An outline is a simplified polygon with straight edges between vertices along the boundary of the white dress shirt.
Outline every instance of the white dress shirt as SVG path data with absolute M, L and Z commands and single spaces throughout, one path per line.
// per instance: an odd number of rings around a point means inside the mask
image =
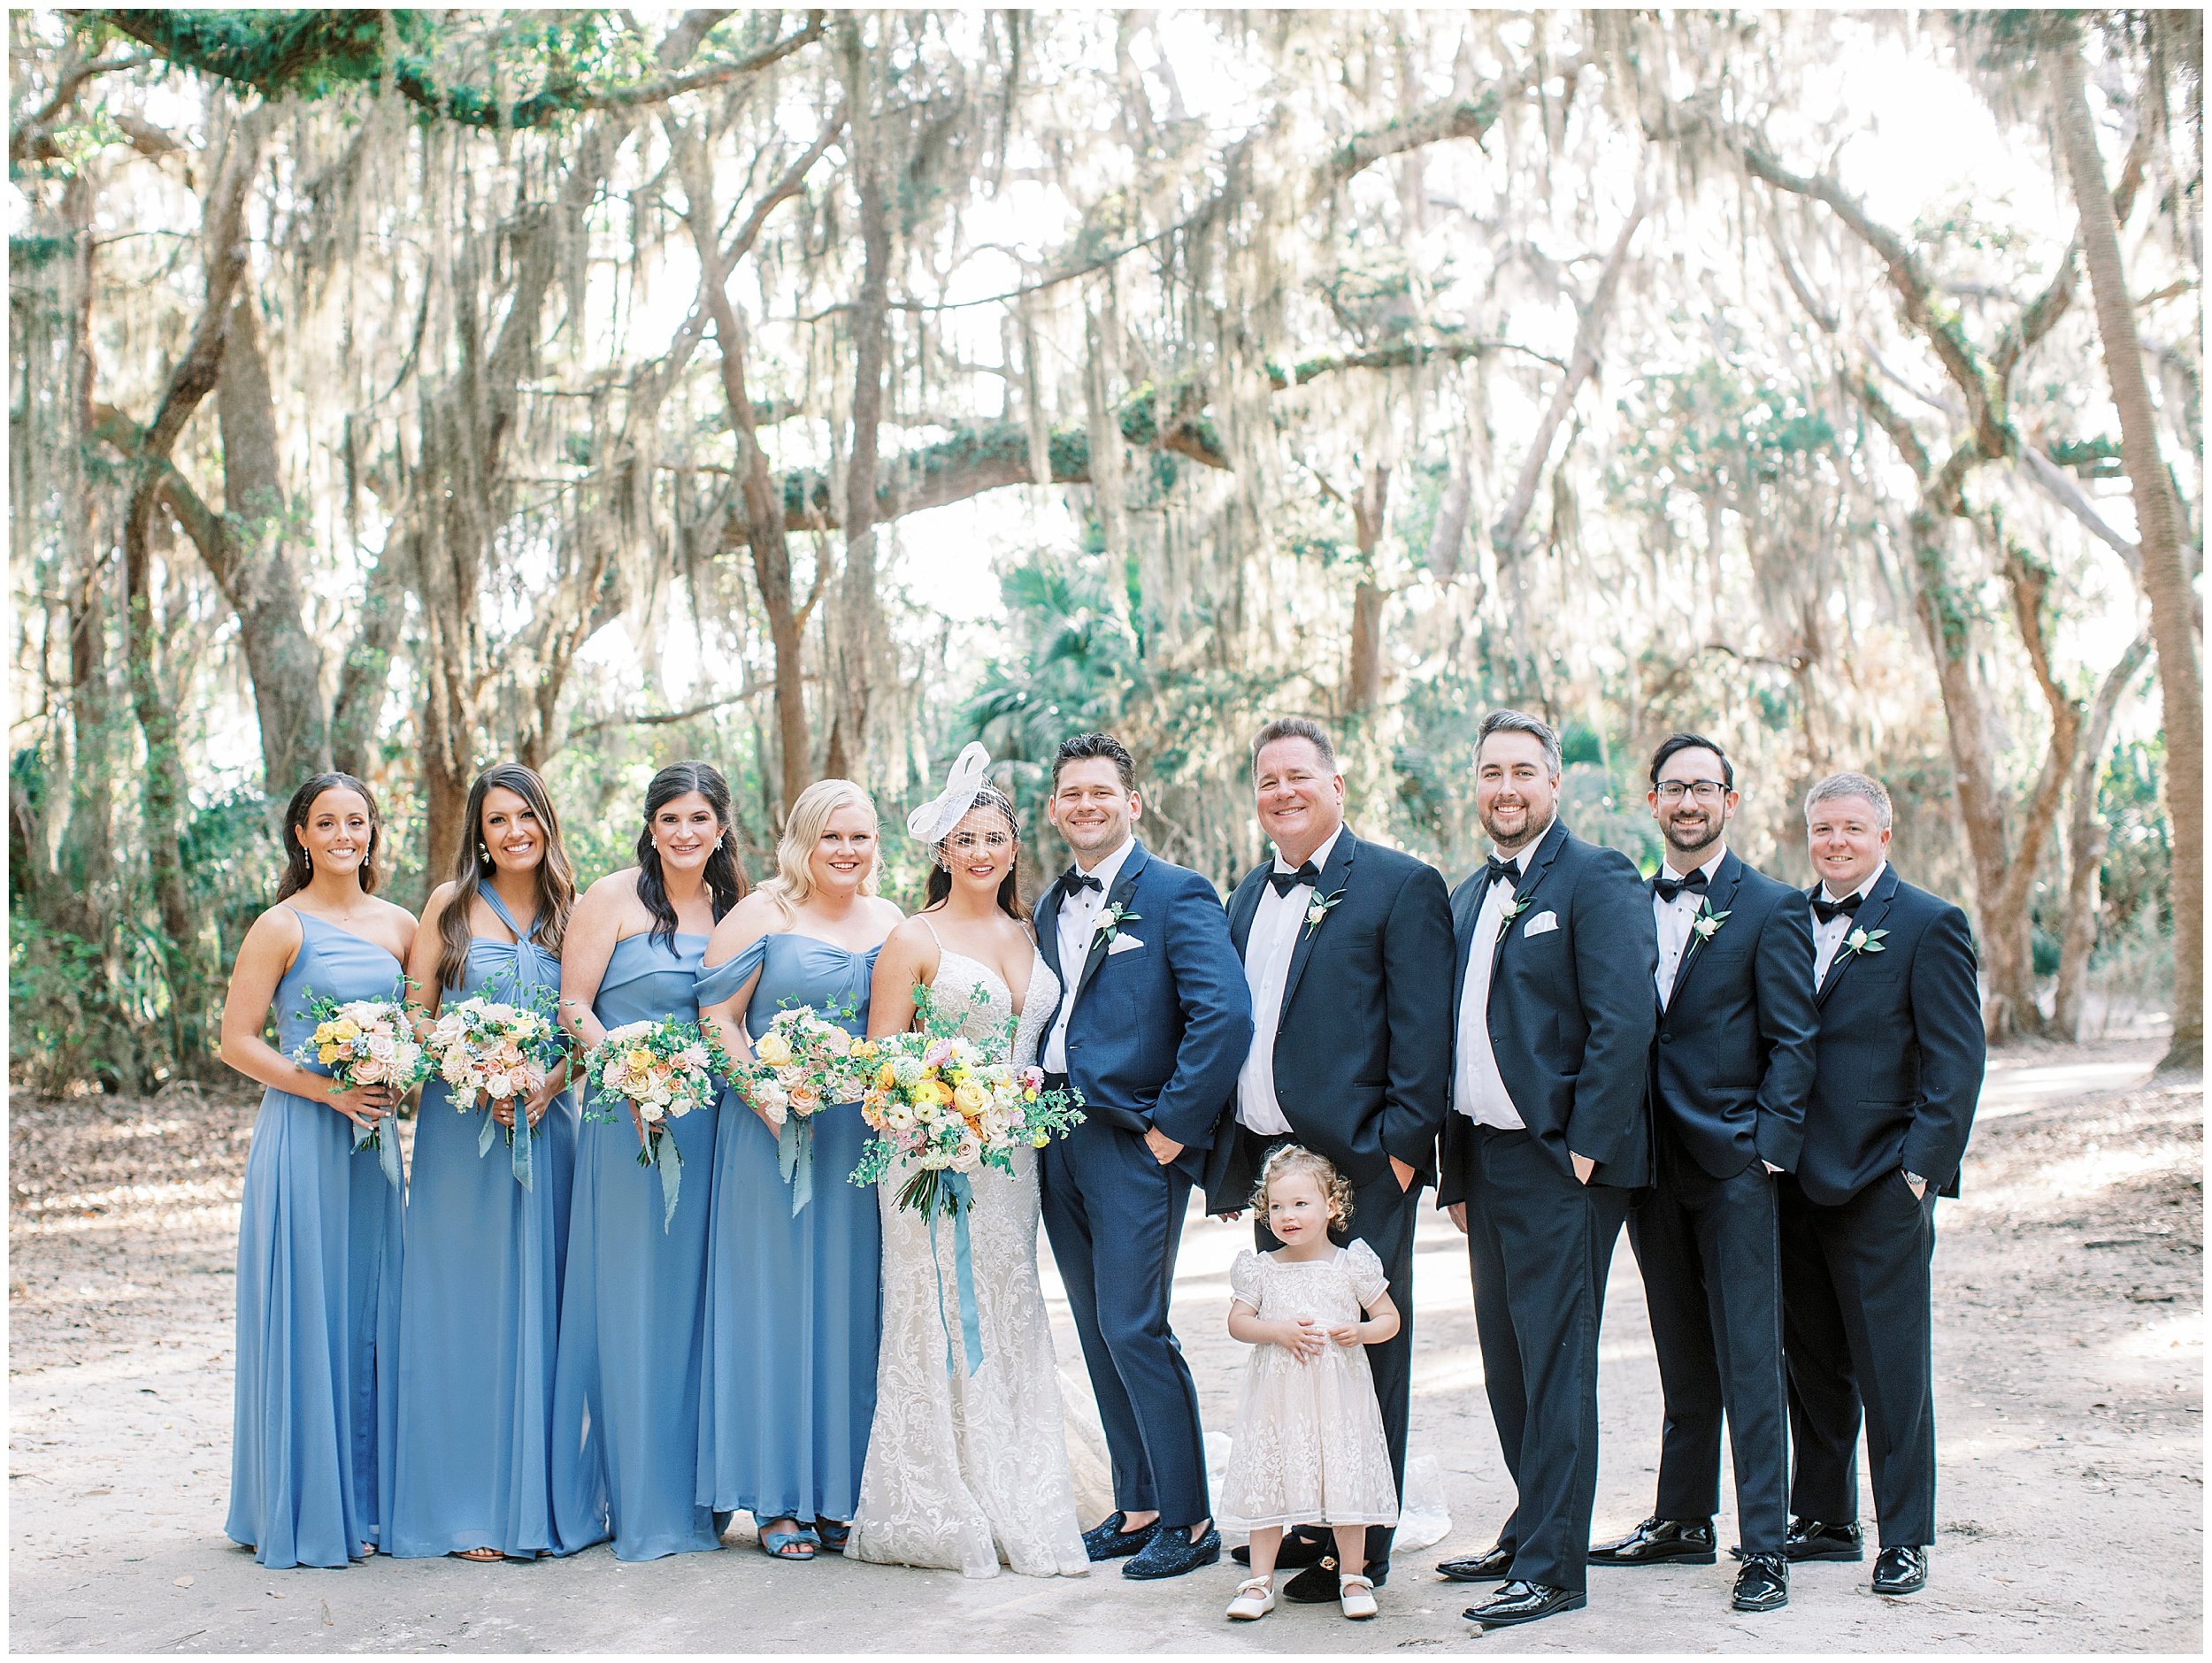
M 1659 954 L 1655 977 L 1659 998 L 1663 1008 L 1670 998 L 1691 936 L 1693 921 L 1707 892 L 1684 887 L 1670 900 L 1662 899 L 1655 888 L 1652 897 Z M 1726 853 L 1724 844 L 1696 870 L 1703 871 L 1709 885 Z M 1661 874 L 1673 879 L 1689 876 L 1675 870 L 1671 858 L 1663 866 Z
M 1042 1054 L 1041 1067 L 1049 1073 L 1067 1074 L 1066 1032 L 1072 1008 L 1099 919 L 1105 909 L 1106 899 L 1135 843 L 1133 835 L 1091 869 L 1088 875 L 1099 880 L 1100 889 L 1080 888 L 1063 898 L 1056 922 L 1062 983 L 1065 992 Z
M 1498 1069 L 1486 1021 L 1495 947 L 1515 887 L 1501 880 L 1491 884 L 1479 909 L 1471 938 L 1457 1023 L 1457 1059 L 1453 1107 L 1479 1124 L 1509 1130 L 1525 1130 L 1525 1123 L 1513 1103 Z M 1540 842 L 1538 839 L 1510 858 L 1516 868 L 1525 872 L 1528 857 Z
M 1279 895 L 1273 884 L 1263 879 L 1257 906 L 1250 923 L 1244 952 L 1245 972 L 1251 997 L 1256 1035 L 1238 1083 L 1237 1120 L 1262 1136 L 1287 1134 L 1292 1129 L 1276 1095 L 1272 1055 L 1290 966 L 1315 885 L 1302 883 Z M 1324 870 L 1343 831 L 1341 824 L 1310 857 L 1317 871 Z M 1288 874 L 1295 871 L 1278 849 L 1271 870 Z
M 1855 923 L 1855 914 L 1839 913 L 1824 923 L 1816 915 L 1814 919 L 1816 954 L 1813 984 L 1816 992 L 1824 982 L 1832 962 L 1845 938 Z M 1885 860 L 1853 893 L 1863 897 L 1869 894 L 1887 867 Z M 1824 881 L 1820 893 L 1823 898 L 1833 901 L 1847 898 L 1830 893 Z

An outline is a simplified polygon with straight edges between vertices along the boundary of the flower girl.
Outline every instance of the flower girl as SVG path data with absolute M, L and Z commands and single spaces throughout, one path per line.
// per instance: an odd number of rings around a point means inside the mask
M 1334 1530 L 1342 1613 L 1350 1618 L 1371 1618 L 1378 1611 L 1372 1583 L 1363 1574 L 1366 1527 L 1396 1523 L 1399 1503 L 1364 1346 L 1393 1337 L 1400 1325 L 1381 1261 L 1365 1242 L 1335 1246 L 1329 1233 L 1348 1221 L 1353 1187 L 1325 1158 L 1296 1146 L 1285 1146 L 1267 1158 L 1252 1201 L 1283 1246 L 1271 1253 L 1245 1250 L 1233 1265 L 1229 1333 L 1254 1345 L 1240 1399 L 1236 1430 L 1219 1503 L 1220 1527 L 1248 1531 L 1252 1575 L 1240 1585 L 1226 1613 L 1233 1620 L 1256 1620 L 1275 1607 L 1272 1572 L 1286 1526 L 1324 1523 Z

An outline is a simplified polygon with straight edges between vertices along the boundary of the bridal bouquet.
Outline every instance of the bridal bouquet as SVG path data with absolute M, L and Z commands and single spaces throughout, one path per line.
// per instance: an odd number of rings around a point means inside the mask
M 463 1114 L 497 1102 L 512 1102 L 516 1123 L 507 1132 L 515 1177 L 527 1189 L 532 1185 L 527 1099 L 542 1088 L 564 1046 L 551 1016 L 549 989 L 534 988 L 518 1003 L 475 996 L 442 1008 L 431 1028 L 427 1046 L 438 1076 L 450 1087 L 453 1106 Z M 498 1123 L 486 1112 L 479 1140 L 480 1158 L 489 1150 Z
M 393 998 L 338 1001 L 326 995 L 310 994 L 304 1013 L 316 1025 L 295 1052 L 295 1059 L 304 1065 L 319 1064 L 329 1069 L 337 1092 L 365 1084 L 386 1084 L 403 1096 L 428 1076 L 431 1065 L 427 1052 L 417 1038 L 411 1014 L 396 988 Z M 374 1149 L 388 1181 L 396 1187 L 401 1183 L 396 1138 L 385 1138 L 380 1123 L 368 1128 L 354 1127 L 354 1150 Z
M 610 1031 L 585 1056 L 586 1076 L 598 1099 L 618 1098 L 627 1105 L 642 1135 L 637 1163 L 659 1170 L 664 1202 L 664 1231 L 667 1230 L 678 1201 L 682 1161 L 666 1123 L 712 1104 L 718 1092 L 718 1077 L 730 1073 L 730 1061 L 717 1040 L 695 1023 L 638 1021 Z M 588 1120 L 613 1121 L 613 1113 L 587 1113 Z
M 777 1130 L 780 1169 L 793 1192 L 792 1212 L 795 1216 L 806 1206 L 811 1196 L 812 1117 L 828 1106 L 860 1100 L 872 1073 L 878 1047 L 868 1040 L 856 1040 L 839 1020 L 855 1015 L 850 1006 L 822 1011 L 799 1005 L 779 1010 L 754 1046 L 756 1065 L 736 1069 L 733 1079 L 743 1095 Z
M 861 1102 L 864 1119 L 874 1132 L 849 1180 L 856 1184 L 876 1184 L 902 1162 L 914 1169 L 897 1191 L 896 1203 L 928 1219 L 933 1246 L 939 1216 L 953 1220 L 960 1314 L 970 1374 L 981 1365 L 981 1350 L 966 1215 L 974 1199 L 970 1176 L 987 1166 L 1012 1176 L 1014 1151 L 1024 1145 L 1038 1150 L 1082 1121 L 1079 1094 L 1044 1089 L 1041 1069 L 1011 1064 L 1006 1038 L 981 1044 L 957 1032 L 918 987 L 916 999 L 924 1031 L 879 1039 L 877 1065 Z M 952 1345 L 948 1325 L 948 1370 L 952 1369 Z

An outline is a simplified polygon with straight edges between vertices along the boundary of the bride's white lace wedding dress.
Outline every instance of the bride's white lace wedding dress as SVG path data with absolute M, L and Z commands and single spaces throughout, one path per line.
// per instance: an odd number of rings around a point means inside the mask
M 929 1228 L 918 1214 L 895 1205 L 907 1172 L 896 1168 L 880 1182 L 882 1321 L 874 1419 L 847 1555 L 862 1560 L 949 1569 L 977 1577 L 995 1575 L 1001 1561 L 1023 1575 L 1082 1575 L 1087 1568 L 1071 1479 L 1057 1368 L 1038 1272 L 1039 1186 L 1034 1152 L 1019 1149 L 1013 1177 L 987 1167 L 973 1175 L 969 1227 L 983 1363 L 972 1376 L 962 1354 L 953 1229 L 940 1221 L 933 1264 Z M 944 1009 L 968 1008 L 962 1031 L 976 1040 L 998 1038 L 1014 1011 L 1005 981 L 980 962 L 943 948 L 933 992 Z M 1036 957 L 1011 1049 L 1016 1063 L 1033 1063 L 1059 990 L 1056 976 Z M 948 1330 L 956 1367 L 948 1376 Z

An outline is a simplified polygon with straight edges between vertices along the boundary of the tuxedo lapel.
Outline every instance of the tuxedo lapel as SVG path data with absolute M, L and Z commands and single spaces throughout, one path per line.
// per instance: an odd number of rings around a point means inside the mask
M 1726 853 L 1705 894 L 1705 908 L 1715 914 L 1729 911 L 1741 880 L 1743 863 L 1732 850 Z M 1663 1009 L 1671 1009 L 1681 998 L 1684 986 L 1704 954 L 1708 942 L 1692 926 L 1669 996 Z
M 1484 900 L 1485 885 L 1479 877 L 1483 869 L 1478 868 L 1477 872 L 1463 882 L 1453 897 L 1453 921 L 1455 945 L 1452 1008 L 1455 1023 L 1463 1000 L 1474 932 Z
M 1102 923 L 1107 912 L 1117 908 L 1125 908 L 1133 893 L 1137 880 L 1148 861 L 1148 853 L 1141 842 L 1135 842 L 1125 862 L 1111 891 L 1108 893 L 1101 915 Z M 1096 977 L 1110 951 L 1110 944 L 1099 941 L 1094 934 L 1087 952 L 1080 981 L 1070 997 L 1070 1009 Z
M 1847 950 L 1848 937 L 1863 929 L 1870 933 L 1879 926 L 1894 896 L 1899 880 L 1893 865 L 1886 869 L 1847 924 L 1845 937 L 1832 957 L 1827 973 L 1816 994 L 1816 1004 L 1824 1006 L 1841 978 L 1853 963 L 1866 954 Z M 1817 895 L 1820 887 L 1816 885 L 1814 893 Z
M 1348 881 L 1358 841 L 1347 828 L 1340 832 L 1328 861 L 1320 872 L 1308 904 L 1340 892 Z M 1286 976 L 1281 1008 L 1286 1012 L 1318 937 L 1325 927 L 1325 914 L 1323 924 L 1310 924 L 1302 914 L 1298 923 L 1292 960 Z
M 1533 903 L 1548 870 L 1569 835 L 1563 818 L 1556 816 L 1528 862 L 1522 879 L 1515 885 L 1514 900 Z M 1514 925 L 1528 914 L 1527 908 L 1514 918 L 1502 921 L 1493 950 L 1492 980 L 1494 987 L 1498 965 L 1507 941 L 1513 932 Z
M 1059 956 L 1057 922 L 1064 889 L 1056 878 L 1047 889 L 1033 915 L 1037 947 L 1056 977 L 1064 984 Z
M 1240 960 L 1244 957 L 1249 932 L 1271 865 L 1271 861 L 1256 868 L 1248 873 L 1232 895 L 1228 909 L 1230 932 L 1233 947 Z

